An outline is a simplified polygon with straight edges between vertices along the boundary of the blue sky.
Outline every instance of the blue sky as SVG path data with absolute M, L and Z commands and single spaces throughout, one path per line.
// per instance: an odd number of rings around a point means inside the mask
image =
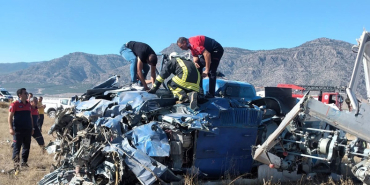
M 122 1 L 110 0 L 106 1 L 98 0 L 0 0 L 0 63 L 46 61 L 74 52 L 83 52 L 93 54 L 117 54 L 123 43 L 132 40 L 148 43 L 158 53 L 182 36 L 188 37 L 198 35 L 205 35 L 215 39 L 225 47 L 237 47 L 252 50 L 267 50 L 279 48 L 291 48 L 317 38 L 324 37 L 355 43 L 362 33 L 363 27 L 370 31 L 370 24 L 368 10 L 364 7 L 369 7 L 370 0 L 359 0 L 355 1 L 343 0 L 265 0 L 242 0 L 238 1 L 230 0 L 225 1 L 217 0 L 179 1 L 171 0 L 140 0 Z

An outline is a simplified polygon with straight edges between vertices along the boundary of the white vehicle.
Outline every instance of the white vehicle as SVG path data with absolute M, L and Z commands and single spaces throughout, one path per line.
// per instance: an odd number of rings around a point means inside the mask
M 63 109 L 68 108 L 73 106 L 72 102 L 73 102 L 72 98 L 65 98 L 53 99 L 49 99 L 45 98 L 43 102 L 44 106 L 45 104 L 46 106 L 44 110 L 46 115 L 47 114 L 50 118 L 55 118 L 56 114 L 58 109 Z
M 63 109 L 72 107 L 73 105 L 73 99 L 71 98 L 62 98 L 60 99 L 59 100 L 59 107 L 61 106 Z
M 0 101 L 3 102 L 11 102 L 13 100 L 13 96 L 4 88 L 0 88 Z

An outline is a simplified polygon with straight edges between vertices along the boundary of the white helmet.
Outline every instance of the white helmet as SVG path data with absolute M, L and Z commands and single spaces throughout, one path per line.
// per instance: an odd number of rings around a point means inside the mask
M 173 57 L 179 56 L 178 55 L 178 53 L 176 52 L 172 52 L 169 56 L 170 61 Z

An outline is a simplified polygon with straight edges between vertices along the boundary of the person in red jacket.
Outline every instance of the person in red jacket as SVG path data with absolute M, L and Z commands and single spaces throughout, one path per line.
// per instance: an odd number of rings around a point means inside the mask
M 177 44 L 182 50 L 186 50 L 190 49 L 193 57 L 193 61 L 204 79 L 204 77 L 209 77 L 209 89 L 207 95 L 206 93 L 206 98 L 210 98 L 214 97 L 215 93 L 216 78 L 217 74 L 217 69 L 221 58 L 222 58 L 224 51 L 223 47 L 219 43 L 213 39 L 205 36 L 199 35 L 201 36 L 195 36 L 188 39 L 184 37 L 180 37 L 177 42 Z M 200 86 L 202 89 L 202 80 Z M 203 71 L 204 66 L 205 70 Z
M 22 162 L 21 167 L 28 167 L 27 163 L 28 159 L 31 141 L 31 137 L 34 133 L 34 127 L 31 112 L 31 106 L 27 99 L 28 94 L 25 88 L 17 89 L 17 93 L 19 100 L 12 103 L 9 107 L 9 114 L 8 118 L 9 128 L 9 132 L 13 137 L 14 146 L 13 149 L 13 154 L 12 158 L 14 162 L 14 166 L 17 171 L 19 168 L 20 157 L 19 154 L 22 146 L 23 147 L 22 152 Z
M 31 112 L 33 120 L 34 125 L 33 130 L 34 130 L 34 134 L 32 136 L 37 142 L 41 148 L 41 152 L 44 153 L 45 144 L 44 139 L 40 130 L 37 124 L 35 123 L 38 123 L 39 115 L 37 106 L 38 102 L 38 99 L 35 97 L 33 97 L 29 99 L 31 106 Z

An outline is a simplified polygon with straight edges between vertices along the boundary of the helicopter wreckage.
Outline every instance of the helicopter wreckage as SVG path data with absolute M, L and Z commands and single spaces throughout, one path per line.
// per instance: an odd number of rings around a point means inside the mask
M 368 122 L 370 115 L 366 113 L 370 108 L 368 103 L 359 104 L 353 92 L 358 76 L 359 65 L 362 60 L 368 77 L 369 71 L 370 38 L 368 32 L 364 32 L 359 41 L 354 71 L 347 92 L 352 105 L 352 111 L 340 111 L 312 98 L 308 94 L 298 101 L 292 97 L 291 89 L 271 87 L 265 87 L 265 97 L 256 96 L 254 85 L 241 82 L 217 79 L 216 92 L 219 96 L 201 103 L 197 109 L 191 109 L 187 103 L 177 104 L 169 91 L 161 89 L 155 94 L 151 94 L 126 87 L 120 88 L 116 87 L 118 77 L 116 76 L 88 91 L 76 103 L 74 108 L 66 109 L 59 113 L 49 132 L 57 138 L 47 146 L 47 151 L 54 154 L 56 162 L 53 170 L 41 179 L 38 184 L 130 184 L 137 182 L 147 185 L 158 182 L 163 183 L 180 182 L 184 175 L 190 174 L 202 179 L 218 179 L 229 172 L 237 176 L 250 173 L 254 179 L 259 176 L 258 169 L 263 164 L 280 172 L 293 172 L 297 174 L 310 174 L 314 173 L 327 174 L 333 173 L 354 177 L 366 184 L 370 184 L 369 171 L 369 150 L 366 145 L 370 140 Z M 358 137 L 351 140 L 346 137 L 346 132 Z M 204 90 L 209 80 L 204 79 Z M 370 83 L 366 83 L 368 90 Z

